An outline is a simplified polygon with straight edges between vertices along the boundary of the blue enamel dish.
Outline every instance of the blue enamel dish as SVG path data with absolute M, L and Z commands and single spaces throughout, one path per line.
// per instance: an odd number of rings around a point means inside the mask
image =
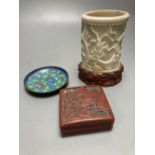
M 48 94 L 56 92 L 67 85 L 68 83 L 68 78 L 69 80 L 68 74 L 64 69 L 59 67 L 53 66 L 49 66 L 45 67 L 39 68 L 29 73 L 26 77 L 24 81 L 24 84 L 27 91 L 34 94 Z

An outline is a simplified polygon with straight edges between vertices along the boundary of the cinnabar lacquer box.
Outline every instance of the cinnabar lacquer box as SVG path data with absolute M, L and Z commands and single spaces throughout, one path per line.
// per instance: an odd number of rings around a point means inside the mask
M 62 136 L 67 136 L 86 133 L 101 131 L 110 130 L 112 129 L 114 121 L 114 116 L 106 97 L 102 89 L 102 87 L 98 86 L 83 86 L 79 87 L 76 87 L 64 89 L 63 88 L 60 92 L 60 128 Z

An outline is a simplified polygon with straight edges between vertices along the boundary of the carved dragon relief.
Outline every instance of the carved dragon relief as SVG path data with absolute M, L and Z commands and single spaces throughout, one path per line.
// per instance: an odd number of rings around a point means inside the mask
M 119 67 L 120 63 L 120 59 L 122 46 L 122 42 L 124 35 L 125 24 L 121 24 L 123 25 L 121 27 L 113 26 L 98 26 L 84 24 L 82 30 L 81 42 L 82 42 L 81 52 L 82 58 L 82 65 L 87 69 L 91 71 L 100 72 L 108 71 L 110 70 L 114 70 Z

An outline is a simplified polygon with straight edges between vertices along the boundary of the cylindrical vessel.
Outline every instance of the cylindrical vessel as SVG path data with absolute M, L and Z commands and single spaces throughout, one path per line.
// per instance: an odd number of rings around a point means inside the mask
M 105 75 L 110 77 L 106 79 L 107 86 L 109 85 L 113 85 L 117 83 L 121 80 L 121 74 L 123 70 L 123 66 L 120 61 L 122 42 L 125 32 L 126 23 L 127 23 L 130 14 L 124 11 L 116 10 L 93 10 L 95 11 L 90 11 L 83 14 L 82 17 L 81 41 L 81 48 L 82 62 L 80 65 L 79 69 L 81 73 L 80 76 L 81 77 L 85 76 L 84 78 L 89 82 L 85 82 L 87 83 L 94 84 L 99 84 L 94 81 L 94 73 L 96 77 L 98 74 L 97 80 L 98 79 L 102 80 L 98 83 L 102 85 L 104 85 L 105 81 L 100 78 L 105 78 Z M 89 77 L 92 72 L 91 79 L 88 77 L 86 77 L 87 76 L 86 72 L 90 74 L 88 75 Z M 110 84 L 109 80 L 112 81 L 112 78 L 114 82 Z M 114 79 L 118 74 L 119 73 L 118 77 Z

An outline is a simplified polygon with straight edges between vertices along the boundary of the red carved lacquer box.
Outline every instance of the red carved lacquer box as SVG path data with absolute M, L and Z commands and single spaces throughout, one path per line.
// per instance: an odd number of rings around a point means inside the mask
M 114 121 L 114 116 L 111 109 L 106 97 L 102 89 L 102 87 L 98 86 L 83 86 L 79 87 L 76 87 L 64 89 L 63 88 L 60 92 L 60 128 L 62 136 L 67 136 L 86 133 L 92 132 L 103 131 L 112 129 L 112 128 Z

